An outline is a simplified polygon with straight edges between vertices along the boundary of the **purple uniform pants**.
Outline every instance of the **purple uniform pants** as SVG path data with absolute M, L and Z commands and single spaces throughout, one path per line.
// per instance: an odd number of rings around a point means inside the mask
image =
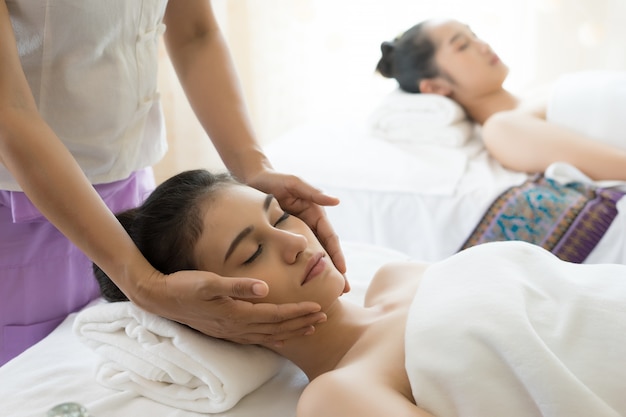
M 99 295 L 99 289 L 91 268 L 91 261 L 40 214 L 22 192 L 0 191 L 0 366 L 43 338 L 62 322 L 67 315 L 80 309 Z M 117 212 L 139 205 L 154 188 L 154 178 L 151 168 L 135 172 L 127 179 L 107 184 L 96 185 L 95 188 L 112 211 Z

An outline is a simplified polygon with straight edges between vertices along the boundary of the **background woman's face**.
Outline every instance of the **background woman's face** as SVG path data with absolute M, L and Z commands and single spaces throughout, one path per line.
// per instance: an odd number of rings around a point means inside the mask
M 273 197 L 247 186 L 233 185 L 220 190 L 205 204 L 204 229 L 194 251 L 200 269 L 211 271 L 223 276 L 256 278 L 265 281 L 269 287 L 269 294 L 266 298 L 251 300 L 255 302 L 284 303 L 307 301 L 318 302 L 324 310 L 343 293 L 345 282 L 343 275 L 337 271 L 329 257 L 309 227 L 301 220 L 284 212 Z
M 450 81 L 454 90 L 467 96 L 479 96 L 493 91 L 500 88 L 508 73 L 508 68 L 500 60 L 488 44 L 476 36 L 468 26 L 454 20 L 437 20 L 428 23 L 426 29 L 436 48 L 435 60 L 439 69 Z

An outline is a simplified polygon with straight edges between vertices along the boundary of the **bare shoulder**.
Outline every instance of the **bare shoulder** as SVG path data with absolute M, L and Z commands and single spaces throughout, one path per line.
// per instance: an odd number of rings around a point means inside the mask
M 401 300 L 407 297 L 412 299 L 414 294 L 418 287 L 423 273 L 429 264 L 417 262 L 393 262 L 383 265 L 376 273 L 371 282 L 365 297 L 365 305 L 368 306 L 374 304 L 383 303 L 386 299 Z
M 546 119 L 546 110 L 548 101 L 552 93 L 552 84 L 547 83 L 528 89 L 520 98 L 520 103 L 517 110 L 521 113 L 533 116 L 542 119 Z
M 318 377 L 311 382 L 304 391 L 298 403 L 297 412 L 297 417 L 317 417 L 321 416 L 330 417 L 358 416 L 363 417 L 378 417 L 384 415 L 415 417 L 433 417 L 432 415 L 419 408 L 404 396 L 387 386 L 383 382 L 351 370 L 348 367 L 329 372 Z

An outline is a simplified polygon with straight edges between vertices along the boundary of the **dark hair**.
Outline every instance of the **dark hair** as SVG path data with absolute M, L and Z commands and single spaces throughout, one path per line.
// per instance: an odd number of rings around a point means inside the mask
M 173 176 L 159 185 L 139 207 L 122 212 L 116 215 L 119 220 L 146 259 L 161 273 L 168 274 L 181 270 L 196 269 L 193 257 L 193 249 L 203 230 L 203 223 L 201 206 L 213 196 L 216 189 L 228 184 L 240 184 L 228 173 L 213 174 L 205 170 L 189 170 Z M 123 293 L 97 265 L 93 264 L 94 274 L 99 284 L 102 296 L 108 301 L 127 301 L 128 299 Z
M 438 76 L 439 72 L 434 59 L 436 47 L 424 28 L 428 21 L 424 21 L 412 27 L 392 41 L 386 41 L 381 44 L 382 55 L 375 69 L 386 78 L 395 78 L 401 89 L 411 93 L 420 93 L 419 86 L 420 81 L 425 78 L 432 78 Z

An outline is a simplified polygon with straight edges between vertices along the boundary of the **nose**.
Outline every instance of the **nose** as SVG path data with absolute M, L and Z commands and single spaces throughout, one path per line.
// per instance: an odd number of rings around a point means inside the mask
M 483 53 L 487 53 L 491 51 L 490 45 L 486 42 L 478 38 L 476 38 L 475 41 L 477 44 L 480 52 Z
M 277 230 L 280 241 L 280 248 L 284 261 L 289 264 L 292 264 L 296 262 L 300 253 L 304 252 L 308 245 L 306 237 L 300 234 L 282 230 Z

